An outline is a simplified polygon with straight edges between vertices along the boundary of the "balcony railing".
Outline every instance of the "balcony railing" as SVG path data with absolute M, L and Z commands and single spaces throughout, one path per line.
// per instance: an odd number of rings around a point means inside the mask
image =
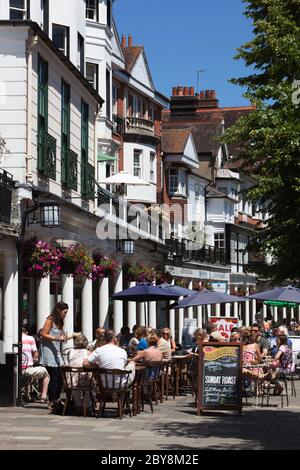
M 5 170 L 0 169 L 0 223 L 10 224 L 11 214 L 11 210 L 12 190 L 14 186 L 13 176 Z
M 82 166 L 82 181 L 81 194 L 83 198 L 88 199 L 94 200 L 95 198 L 95 169 L 91 164 L 87 164 L 84 169 Z
M 126 124 L 126 132 L 128 133 L 143 134 L 150 135 L 154 135 L 154 123 L 151 121 L 146 119 L 133 117 L 127 117 Z
M 215 264 L 226 265 L 226 257 L 225 250 L 216 248 L 211 246 L 205 245 L 201 248 L 198 248 L 195 242 L 184 239 L 170 239 L 165 241 L 169 251 L 169 259 L 173 261 L 177 265 L 182 265 L 183 262 L 199 262 L 207 264 Z
M 38 159 L 37 168 L 40 173 L 47 178 L 56 179 L 56 139 L 46 132 L 44 130 L 40 129 L 38 133 Z
M 124 118 L 121 117 L 117 115 L 113 115 L 113 133 L 120 135 L 124 133 Z

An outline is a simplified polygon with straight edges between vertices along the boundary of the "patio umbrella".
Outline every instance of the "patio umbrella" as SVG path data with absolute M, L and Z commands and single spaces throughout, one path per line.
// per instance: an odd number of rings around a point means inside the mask
M 174 293 L 178 295 L 178 297 L 183 297 L 190 296 L 197 293 L 199 291 L 196 291 L 171 284 L 165 283 L 162 284 L 158 286 L 158 287 L 162 289 L 166 289 L 170 292 Z
M 246 301 L 248 298 L 225 294 L 204 289 L 197 293 L 188 297 L 177 304 L 169 308 L 179 309 L 189 307 L 208 305 L 225 303 L 242 302 Z
M 246 298 L 250 299 L 285 302 L 300 303 L 300 289 L 290 286 L 282 287 L 276 288 L 266 291 L 251 295 Z
M 118 293 L 112 295 L 112 300 L 119 300 L 137 302 L 155 301 L 164 300 L 176 300 L 181 295 L 166 289 L 146 283 L 142 283 L 132 287 L 124 290 Z

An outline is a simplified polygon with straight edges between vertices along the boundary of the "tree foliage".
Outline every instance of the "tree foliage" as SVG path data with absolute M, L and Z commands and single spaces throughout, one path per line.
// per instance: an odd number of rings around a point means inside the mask
M 267 269 L 267 274 L 277 281 L 289 278 L 300 279 L 300 80 L 300 0 L 242 0 L 246 5 L 245 14 L 253 23 L 253 38 L 238 49 L 237 59 L 243 59 L 247 66 L 251 67 L 251 75 L 230 80 L 235 84 L 246 87 L 245 97 L 255 106 L 256 110 L 241 119 L 225 133 L 224 139 L 227 144 L 245 142 L 242 154 L 242 170 L 251 176 L 256 184 L 246 193 L 249 200 L 263 202 L 268 211 L 268 219 L 267 228 L 257 233 L 252 242 L 257 251 L 265 255 L 272 255 L 273 261 Z

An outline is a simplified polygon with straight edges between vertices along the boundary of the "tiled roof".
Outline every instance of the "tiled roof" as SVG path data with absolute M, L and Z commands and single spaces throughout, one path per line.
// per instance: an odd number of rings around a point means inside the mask
M 183 154 L 188 138 L 191 133 L 191 128 L 185 129 L 170 129 L 162 131 L 162 151 L 168 154 Z
M 127 47 L 123 48 L 123 52 L 125 59 L 125 67 L 128 72 L 131 73 L 134 66 L 139 56 L 143 49 L 143 47 L 139 46 L 135 47 Z

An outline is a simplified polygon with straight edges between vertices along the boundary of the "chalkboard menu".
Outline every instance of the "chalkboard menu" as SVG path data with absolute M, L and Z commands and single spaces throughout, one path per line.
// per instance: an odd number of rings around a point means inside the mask
M 199 352 L 200 356 L 199 365 L 198 403 L 197 412 L 198 416 L 204 410 L 235 410 L 240 413 L 242 412 L 242 345 L 238 343 L 203 343 Z

